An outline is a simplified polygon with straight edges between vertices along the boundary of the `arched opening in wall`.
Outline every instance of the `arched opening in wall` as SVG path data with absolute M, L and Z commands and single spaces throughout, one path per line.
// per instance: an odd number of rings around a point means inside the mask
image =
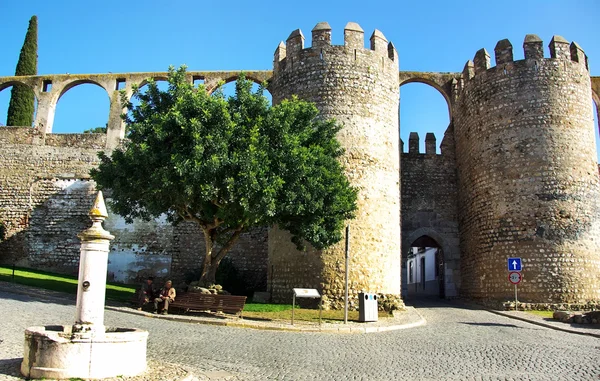
M 235 95 L 235 90 L 237 77 L 233 77 L 228 79 L 227 79 L 225 84 L 221 85 L 218 89 L 222 91 L 226 98 L 230 97 Z M 272 105 L 272 97 L 269 91 L 265 87 L 263 90 L 263 95 L 268 101 L 269 105 Z M 252 92 L 255 93 L 258 91 L 261 85 L 257 82 L 250 78 L 246 78 L 253 81 L 252 88 Z
M 400 91 L 399 122 L 400 136 L 404 144 L 404 152 L 409 152 L 409 136 L 411 132 L 417 132 L 419 136 L 419 153 L 426 153 L 425 137 L 427 133 L 434 133 L 436 140 L 436 153 L 440 153 L 440 145 L 450 122 L 449 104 L 439 89 L 435 88 L 434 85 L 417 79 L 406 81 L 401 84 Z
M 164 92 L 168 91 L 169 85 L 167 78 L 154 78 L 154 81 L 160 91 Z M 139 91 L 141 93 L 145 93 L 148 89 L 148 81 L 144 81 L 140 84 Z M 134 96 L 133 95 L 130 99 L 131 103 L 135 106 L 139 106 L 140 102 L 138 98 Z
M 90 132 L 99 133 L 106 132 L 110 107 L 110 100 L 107 91 L 97 83 L 91 82 L 73 82 L 65 87 L 60 95 L 56 105 L 54 120 L 52 127 L 52 133 L 79 133 Z
M 0 126 L 7 126 L 8 124 L 7 119 L 9 106 L 13 88 L 15 84 L 8 84 L 5 86 L 0 87 Z M 38 103 L 37 99 L 34 94 L 33 99 L 35 100 L 33 101 L 34 109 L 32 117 L 32 121 L 35 121 L 36 112 Z
M 427 296 L 433 296 L 444 297 L 444 255 L 440 244 L 435 240 L 427 235 L 423 235 L 411 243 L 410 248 L 402 257 L 402 296 L 407 299 L 416 298 Z

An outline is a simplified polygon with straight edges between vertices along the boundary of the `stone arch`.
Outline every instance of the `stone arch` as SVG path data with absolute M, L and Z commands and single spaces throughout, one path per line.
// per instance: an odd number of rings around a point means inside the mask
M 400 87 L 407 84 L 412 83 L 421 83 L 429 86 L 433 88 L 439 92 L 444 98 L 446 102 L 448 109 L 449 120 L 452 121 L 452 104 L 451 99 L 450 84 L 440 84 L 440 80 L 436 81 L 426 77 L 414 76 L 408 76 L 404 78 L 401 75 L 400 82 Z M 423 74 L 422 72 L 418 74 Z
M 428 227 L 423 227 L 415 230 L 407 235 L 402 244 L 403 260 L 402 259 L 403 276 L 402 285 L 404 297 L 410 297 L 422 295 L 436 295 L 442 298 L 446 297 L 446 287 L 447 281 L 445 275 L 445 268 L 451 248 L 442 235 L 438 233 L 435 229 Z M 431 248 L 435 248 L 433 258 L 432 258 L 430 249 L 423 251 L 419 250 L 418 253 L 413 253 L 410 247 Z
M 434 229 L 429 227 L 421 227 L 411 232 L 408 236 L 404 235 L 402 241 L 402 252 L 403 254 L 407 253 L 412 244 L 416 241 L 421 237 L 425 236 L 429 237 L 436 242 L 443 251 L 445 257 L 451 253 L 452 249 L 443 236 L 438 232 Z
M 23 81 L 21 81 L 15 78 L 5 82 L 0 83 L 0 92 L 15 85 L 24 85 L 30 87 L 35 93 L 35 90 L 30 84 Z
M 65 118 L 62 110 L 65 110 L 64 101 L 60 103 L 63 96 L 73 89 L 81 85 L 95 85 L 92 87 L 98 87 L 105 91 L 102 93 L 104 93 L 108 102 L 106 109 L 106 121 L 100 122 L 102 125 L 90 125 L 89 128 L 96 127 L 104 127 L 104 122 L 108 123 L 108 119 L 110 114 L 110 108 L 111 100 L 110 93 L 104 83 L 88 78 L 75 78 L 75 79 L 61 83 L 60 81 L 52 87 L 50 91 L 51 103 L 53 110 L 51 118 L 52 120 L 52 128 L 46 131 L 47 132 L 58 133 L 56 132 L 66 125 L 61 125 L 60 120 Z M 56 116 L 60 114 L 59 120 L 59 129 L 57 130 L 55 122 L 56 122 Z M 72 115 L 73 111 L 65 113 L 68 115 Z M 67 110 L 73 110 L 72 106 L 65 109 Z M 68 99 L 67 103 L 72 102 L 72 99 Z M 96 109 L 101 106 L 94 105 Z M 77 133 L 82 131 L 76 131 L 71 133 Z M 58 113 L 59 109 L 62 112 Z M 98 101 L 99 97 L 95 100 Z
M 60 91 L 55 102 L 58 103 L 58 102 L 63 95 L 70 90 L 80 85 L 87 84 L 92 84 L 100 87 L 105 90 L 106 93 L 108 98 L 110 99 L 110 96 L 108 91 L 105 87 L 105 86 L 100 83 L 90 79 L 78 79 L 73 81 L 72 81 L 65 84 Z
M 262 85 L 264 82 L 268 82 L 268 77 L 266 80 L 264 72 L 243 72 L 241 71 L 239 72 L 215 73 L 220 74 L 218 77 L 216 76 L 207 77 L 205 85 L 207 90 L 209 94 L 213 93 L 218 87 L 236 81 L 244 73 L 245 78 L 253 82 L 258 85 Z M 269 92 L 268 86 L 264 87 Z
M 149 77 L 145 78 L 137 84 L 138 88 L 139 89 L 146 85 L 151 79 L 155 81 L 168 81 L 168 77 L 166 75 L 164 76 L 157 76 Z

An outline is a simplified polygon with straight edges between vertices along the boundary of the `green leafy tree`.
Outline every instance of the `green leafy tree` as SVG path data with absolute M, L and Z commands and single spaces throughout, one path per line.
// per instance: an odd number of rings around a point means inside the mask
M 32 89 L 25 85 L 15 84 L 11 91 L 11 96 L 7 113 L 7 126 L 31 126 L 33 122 L 35 96 Z M 37 17 L 33 16 L 30 20 L 24 43 L 21 50 L 15 73 L 15 76 L 20 76 L 33 75 L 37 74 Z
M 137 218 L 151 219 L 165 213 L 172 222 L 184 220 L 196 223 L 204 234 L 205 250 L 200 280 L 204 284 L 214 283 L 217 267 L 243 231 L 253 227 L 277 225 L 291 233 L 293 242 L 301 249 L 306 241 L 320 250 L 341 240 L 344 221 L 352 217 L 356 207 L 356 190 L 351 187 L 338 160 L 343 151 L 335 136 L 340 127 L 333 121 L 320 120 L 315 105 L 293 98 L 271 108 L 261 89 L 253 93 L 251 82 L 243 78 L 237 79 L 235 95 L 228 98 L 218 90 L 210 96 L 203 87 L 195 88 L 186 77 L 185 66 L 176 70 L 170 67 L 167 91 L 162 91 L 151 81 L 145 93 L 133 90 L 140 104 L 135 106 L 123 98 L 130 112 L 124 117 L 130 131 L 123 148 L 113 151 L 111 156 L 100 153 L 101 164 L 90 173 L 100 188 L 112 189 L 112 208 L 128 221 Z

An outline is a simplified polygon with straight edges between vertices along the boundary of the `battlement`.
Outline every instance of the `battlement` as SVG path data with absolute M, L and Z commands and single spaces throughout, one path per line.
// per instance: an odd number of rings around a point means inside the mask
M 324 48 L 335 46 L 331 44 L 331 26 L 326 22 L 319 22 L 312 30 L 312 47 L 305 47 L 305 39 L 304 35 L 300 29 L 295 30 L 290 34 L 285 43 L 281 41 L 274 54 L 274 62 L 278 63 L 293 55 L 295 55 L 304 50 L 308 50 L 317 51 L 322 59 Z M 388 58 L 393 61 L 398 61 L 398 54 L 393 44 L 387 40 L 381 31 L 375 29 L 370 38 L 370 49 L 365 48 L 364 30 L 357 23 L 349 22 L 344 29 L 344 46 L 339 46 L 345 48 L 348 54 L 356 54 L 356 50 L 370 50 Z
M 500 67 L 505 73 L 509 65 L 519 62 L 526 62 L 529 60 L 541 60 L 545 59 L 567 61 L 573 62 L 582 65 L 589 72 L 588 59 L 583 50 L 576 42 L 570 43 L 561 36 L 555 35 L 550 42 L 549 47 L 550 55 L 549 59 L 544 57 L 543 46 L 543 42 L 536 34 L 527 34 L 523 42 L 524 60 L 514 61 L 512 43 L 507 39 L 500 40 L 496 45 L 494 49 L 496 68 Z M 462 75 L 463 80 L 467 81 L 479 74 L 493 68 L 491 65 L 491 56 L 484 47 L 475 53 L 475 55 L 472 61 L 470 60 L 465 64 Z
M 409 135 L 409 144 L 408 155 L 417 155 L 421 153 L 419 148 L 420 144 L 420 140 L 419 136 L 417 132 L 411 132 Z M 426 134 L 425 141 L 425 155 L 436 155 L 436 144 L 437 140 L 434 133 L 430 132 Z M 404 143 L 401 139 L 400 143 L 401 145 L 401 152 L 405 154 L 404 149 Z

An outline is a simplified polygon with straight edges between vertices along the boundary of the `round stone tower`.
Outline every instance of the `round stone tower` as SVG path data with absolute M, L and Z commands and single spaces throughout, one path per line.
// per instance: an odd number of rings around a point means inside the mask
M 344 46 L 331 46 L 331 27 L 325 22 L 316 25 L 312 32 L 312 47 L 304 48 L 304 36 L 300 30 L 293 31 L 285 44 L 281 43 L 275 53 L 273 77 L 269 87 L 275 104 L 294 95 L 315 103 L 323 118 L 334 118 L 344 126 L 337 136 L 346 152 L 341 159 L 349 180 L 359 190 L 357 218 L 349 222 L 351 234 L 349 287 L 351 304 L 356 303 L 357 292 L 376 292 L 400 300 L 400 223 L 399 140 L 398 117 L 399 96 L 398 57 L 394 46 L 388 42 L 380 31 L 375 30 L 370 39 L 370 49 L 365 48 L 364 31 L 355 23 L 348 23 L 344 30 Z M 344 268 L 345 258 L 343 242 L 324 251 L 298 252 L 290 241 L 288 233 L 272 228 L 269 234 L 269 284 L 275 300 L 290 301 L 293 287 L 317 288 L 326 296 L 328 307 L 341 308 L 344 294 Z
M 550 44 L 550 58 L 544 58 L 542 42 L 536 35 L 527 35 L 524 42 L 525 60 L 513 61 L 512 46 L 508 40 L 499 41 L 495 49 L 496 67 L 490 67 L 490 57 L 484 48 L 477 52 L 473 61 L 466 64 L 458 90 L 454 116 L 456 155 L 459 180 L 459 207 L 460 211 L 462 292 L 465 296 L 481 299 L 514 300 L 514 289 L 508 280 L 508 257 L 522 257 L 524 281 L 519 286 L 519 300 L 523 302 L 554 303 L 600 300 L 600 192 L 593 123 L 591 86 L 586 56 L 578 45 L 555 35 Z

